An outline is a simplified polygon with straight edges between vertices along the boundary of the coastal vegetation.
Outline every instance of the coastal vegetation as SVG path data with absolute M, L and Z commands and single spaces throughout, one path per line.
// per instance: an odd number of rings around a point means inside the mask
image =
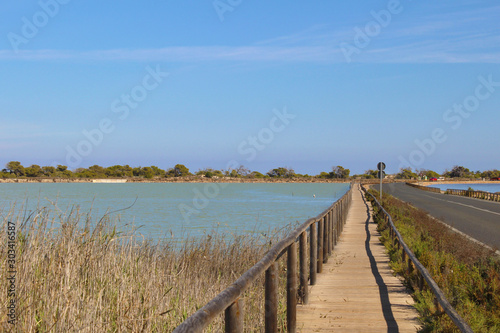
M 432 218 L 425 212 L 384 193 L 382 203 L 383 207 L 391 216 L 397 228 L 403 237 L 405 242 L 420 261 L 428 270 L 453 306 L 472 328 L 474 332 L 500 332 L 500 260 L 493 251 L 485 248 L 473 242 Z M 420 314 L 424 332 L 453 332 L 457 330 L 453 323 L 445 313 L 436 308 L 433 295 L 428 289 L 418 290 L 418 278 L 415 271 L 410 272 L 401 258 L 401 251 L 392 243 L 388 228 L 383 219 L 379 219 L 375 207 L 375 216 L 382 234 L 381 238 L 388 250 L 391 260 L 391 265 L 396 273 L 404 277 L 406 285 L 413 291 L 416 307 Z M 375 195 L 378 199 L 378 192 L 371 190 Z
M 126 165 L 115 165 L 107 167 L 96 165 L 85 168 L 78 168 L 70 171 L 67 166 L 62 165 L 52 166 L 31 165 L 25 168 L 19 161 L 11 161 L 6 164 L 4 169 L 0 170 L 0 178 L 26 178 L 44 178 L 81 179 L 125 178 L 130 179 L 158 180 L 172 178 L 194 179 L 199 178 L 218 179 L 222 178 L 245 179 L 258 179 L 277 180 L 281 179 L 318 180 L 326 180 L 374 179 L 378 178 L 378 170 L 369 169 L 362 174 L 351 175 L 350 170 L 339 165 L 333 166 L 330 172 L 323 171 L 316 175 L 301 174 L 296 172 L 292 167 L 280 167 L 271 169 L 265 174 L 258 171 L 253 171 L 242 165 L 225 170 L 219 170 L 211 168 L 205 168 L 192 173 L 189 168 L 182 164 L 178 164 L 165 170 L 157 166 L 133 167 Z M 451 171 L 447 170 L 441 174 L 434 171 L 425 169 L 415 170 L 411 168 L 403 168 L 396 174 L 390 177 L 397 179 L 422 179 L 441 176 L 446 178 L 470 180 L 486 178 L 487 179 L 500 177 L 500 170 L 495 169 L 491 170 L 473 172 L 462 166 L 454 166 Z
M 197 240 L 189 239 L 180 243 L 173 240 L 152 241 L 143 239 L 135 228 L 118 229 L 106 214 L 97 220 L 92 220 L 90 212 L 82 212 L 75 208 L 61 213 L 46 207 L 29 213 L 22 208 L 0 211 L 0 242 L 7 245 L 7 224 L 15 224 L 15 262 L 16 268 L 15 295 L 16 332 L 70 332 L 74 331 L 93 332 L 170 332 L 183 321 L 229 285 L 256 262 L 287 230 L 271 233 L 267 237 L 256 238 L 219 233 L 217 229 Z M 248 327 L 264 327 L 264 292 L 262 276 L 243 296 L 245 303 L 245 322 Z M 284 278 L 280 283 L 279 309 L 281 332 L 284 326 L 286 298 L 285 293 L 286 274 L 279 274 Z M 0 309 L 0 331 L 12 331 L 12 326 L 7 321 L 7 303 L 10 299 L 1 298 L 5 301 Z M 0 274 L 0 288 L 5 296 L 8 286 L 7 269 L 1 269 Z M 219 317 L 209 327 L 208 332 L 223 332 L 223 318 Z M 0 247 L 0 262 L 7 262 L 7 247 Z M 281 259 L 279 269 L 284 272 L 286 266 Z
M 136 167 L 132 167 L 128 165 L 116 165 L 108 167 L 103 167 L 98 165 L 94 165 L 87 168 L 78 168 L 73 171 L 62 165 L 52 166 L 46 166 L 32 165 L 28 167 L 24 167 L 19 161 L 12 161 L 7 163 L 4 169 L 0 171 L 0 178 L 81 178 L 85 179 L 118 178 L 156 179 L 173 178 L 220 178 L 265 179 L 273 180 L 280 179 L 309 179 L 313 178 L 326 179 L 349 179 L 349 169 L 346 169 L 341 166 L 332 167 L 332 171 L 328 173 L 323 172 L 316 176 L 312 176 L 305 174 L 296 173 L 292 167 L 280 167 L 272 169 L 265 174 L 258 171 L 252 171 L 242 165 L 235 168 L 224 170 L 218 170 L 211 168 L 205 168 L 199 170 L 193 174 L 184 164 L 178 164 L 165 170 L 157 166 Z

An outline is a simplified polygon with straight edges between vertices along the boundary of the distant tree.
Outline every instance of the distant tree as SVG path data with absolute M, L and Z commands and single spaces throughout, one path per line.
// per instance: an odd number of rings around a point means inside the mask
M 324 179 L 331 178 L 331 174 L 326 172 L 321 172 L 320 174 L 315 177 L 319 178 L 323 178 Z
M 370 170 L 366 170 L 362 176 L 362 178 L 370 179 L 374 178 L 378 178 L 378 170 L 368 169 Z
M 229 169 L 224 172 L 224 175 L 228 177 L 235 178 L 247 177 L 250 173 L 250 170 L 245 167 L 242 165 L 235 169 Z
M 409 167 L 407 168 L 401 168 L 399 173 L 397 175 L 396 173 L 396 178 L 401 179 L 408 179 L 417 178 L 418 176 L 414 171 L 413 173 L 412 168 Z
M 466 168 L 462 166 L 454 166 L 451 171 L 450 170 L 447 174 L 448 177 L 455 178 L 468 178 L 472 176 L 472 174 L 469 169 Z
M 341 166 L 335 166 L 337 167 L 332 167 L 332 171 L 330 174 L 332 179 L 333 178 L 340 178 L 344 179 L 349 178 L 350 170 L 345 168 Z
M 204 168 L 206 169 L 201 169 L 196 172 L 196 175 L 201 176 L 208 177 L 206 178 L 218 177 L 222 177 L 225 175 L 219 170 L 215 170 L 212 168 Z
M 500 177 L 500 171 L 496 169 L 492 170 L 488 170 L 481 173 L 481 177 L 484 178 L 493 178 Z
M 17 175 L 15 176 L 17 177 L 26 175 L 25 174 L 25 169 L 21 164 L 19 161 L 11 161 L 6 164 L 6 168 L 9 173 Z
M 153 178 L 155 174 L 153 169 L 150 167 L 143 167 L 141 171 L 141 174 L 144 178 L 151 179 Z
M 182 177 L 192 175 L 189 170 L 186 166 L 181 164 L 178 164 L 174 166 L 175 167 L 168 170 L 167 169 L 166 176 L 169 177 Z
M 160 167 L 155 166 L 151 166 L 151 170 L 152 169 L 155 176 L 161 176 L 165 174 L 165 170 L 158 168 Z
M 128 165 L 124 165 L 123 167 L 122 165 L 122 171 L 125 177 L 133 177 L 133 168 Z
M 106 177 L 122 177 L 124 176 L 123 167 L 120 165 L 115 165 L 106 168 L 103 170 Z
M 97 178 L 97 177 L 96 173 L 88 169 L 84 168 L 79 168 L 75 170 L 75 176 L 79 178 Z
M 100 178 L 105 178 L 107 177 L 105 168 L 101 166 L 97 165 L 93 165 L 89 167 L 88 170 L 96 176 L 93 177 Z
M 276 168 L 271 170 L 266 174 L 271 177 L 286 178 L 290 178 L 294 176 L 295 174 L 294 170 L 291 168 L 283 167 L 279 167 L 281 168 Z
M 74 176 L 73 172 L 69 170 L 67 170 L 67 166 L 59 165 L 58 165 L 54 174 L 54 177 L 63 178 L 70 178 Z
M 233 170 L 227 170 L 225 173 L 226 176 L 228 177 L 235 178 L 239 178 L 241 177 L 235 169 L 231 169 Z
M 436 178 L 440 177 L 440 176 L 437 172 L 430 170 L 422 169 L 417 172 L 418 176 L 423 177 L 431 178 L 435 177 Z
M 0 177 L 3 178 L 11 178 L 12 176 L 13 175 L 9 172 L 8 171 L 7 169 L 2 169 L 0 172 Z
M 133 171 L 133 176 L 138 177 L 142 176 L 142 167 L 138 166 L 140 167 L 137 167 L 133 168 L 132 173 Z
M 30 166 L 31 167 L 25 168 L 25 173 L 27 177 L 39 177 L 43 176 L 43 172 L 40 166 L 35 164 Z
M 56 168 L 52 166 L 43 166 L 42 169 L 43 175 L 49 177 L 54 176 L 55 172 L 56 172 Z
M 265 175 L 257 171 L 254 171 L 250 173 L 249 177 L 254 178 L 262 178 L 266 177 Z

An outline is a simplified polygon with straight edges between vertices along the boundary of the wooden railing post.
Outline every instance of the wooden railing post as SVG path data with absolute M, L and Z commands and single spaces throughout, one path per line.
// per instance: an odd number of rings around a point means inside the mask
M 331 222 L 329 217 L 329 213 L 327 213 L 325 217 L 327 222 L 327 231 L 328 229 L 327 236 L 327 256 L 328 258 L 331 254 Z
M 265 333 L 278 333 L 278 265 L 275 261 L 266 271 L 265 276 Z
M 338 235 L 337 237 L 338 229 L 338 220 L 336 216 L 336 210 L 335 207 L 332 211 L 332 215 L 333 233 L 333 248 L 337 245 L 337 241 Z
M 300 250 L 299 248 L 300 256 L 300 287 L 302 302 L 302 304 L 308 304 L 308 283 L 307 260 L 307 234 L 304 230 L 300 237 Z
M 239 333 L 243 332 L 243 316 L 244 318 L 243 310 L 243 302 L 240 298 L 225 310 L 225 333 Z
M 334 249 L 334 230 L 333 215 L 331 209 L 328 214 L 330 223 L 330 248 L 329 255 L 331 255 Z
M 296 324 L 297 290 L 297 245 L 295 241 L 288 247 L 287 258 L 287 331 L 292 333 L 296 333 Z
M 318 258 L 317 263 L 318 261 L 317 267 L 317 271 L 318 273 L 322 273 L 323 261 L 323 247 L 324 231 L 323 218 L 320 218 L 318 222 Z
M 323 218 L 323 263 L 327 263 L 328 261 L 328 230 L 329 232 L 328 224 L 328 220 L 326 216 L 326 214 Z
M 310 253 L 309 251 L 310 257 L 310 282 L 311 286 L 316 284 L 317 276 L 317 252 L 318 254 L 317 247 L 317 231 L 316 224 L 315 222 L 310 225 Z
M 341 230 L 340 212 L 338 205 L 336 207 L 336 230 L 337 228 L 336 237 L 337 237 L 336 242 L 338 242 L 340 236 Z

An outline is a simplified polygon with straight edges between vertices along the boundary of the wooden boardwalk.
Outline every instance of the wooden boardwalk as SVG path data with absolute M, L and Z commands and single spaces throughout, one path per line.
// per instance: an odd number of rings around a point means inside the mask
M 365 201 L 359 188 L 353 188 L 352 205 L 349 211 L 344 231 L 327 264 L 323 264 L 323 274 L 318 274 L 317 283 L 310 288 L 309 305 L 298 305 L 297 310 L 297 327 L 299 332 L 415 332 L 419 327 L 416 310 L 412 306 L 413 300 L 399 279 L 393 275 L 392 271 L 388 265 L 389 259 L 385 251 L 385 247 L 379 241 L 380 234 L 376 231 L 376 225 L 373 221 L 371 204 Z

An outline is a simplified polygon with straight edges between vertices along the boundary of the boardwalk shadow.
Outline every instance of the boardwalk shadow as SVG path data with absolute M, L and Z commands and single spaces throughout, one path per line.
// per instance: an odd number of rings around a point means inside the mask
M 370 245 L 371 236 L 369 228 L 370 218 L 370 213 L 369 206 L 363 193 L 360 188 L 362 197 L 366 207 L 367 213 L 367 219 L 365 225 L 366 237 L 365 244 L 365 248 L 368 255 L 373 276 L 374 276 L 379 289 L 380 299 L 383 311 L 383 315 L 385 320 L 387 324 L 387 332 L 399 332 L 399 328 L 395 319 L 392 311 L 392 307 L 389 298 L 389 293 L 388 288 L 383 279 L 378 269 L 376 260 L 371 250 Z

